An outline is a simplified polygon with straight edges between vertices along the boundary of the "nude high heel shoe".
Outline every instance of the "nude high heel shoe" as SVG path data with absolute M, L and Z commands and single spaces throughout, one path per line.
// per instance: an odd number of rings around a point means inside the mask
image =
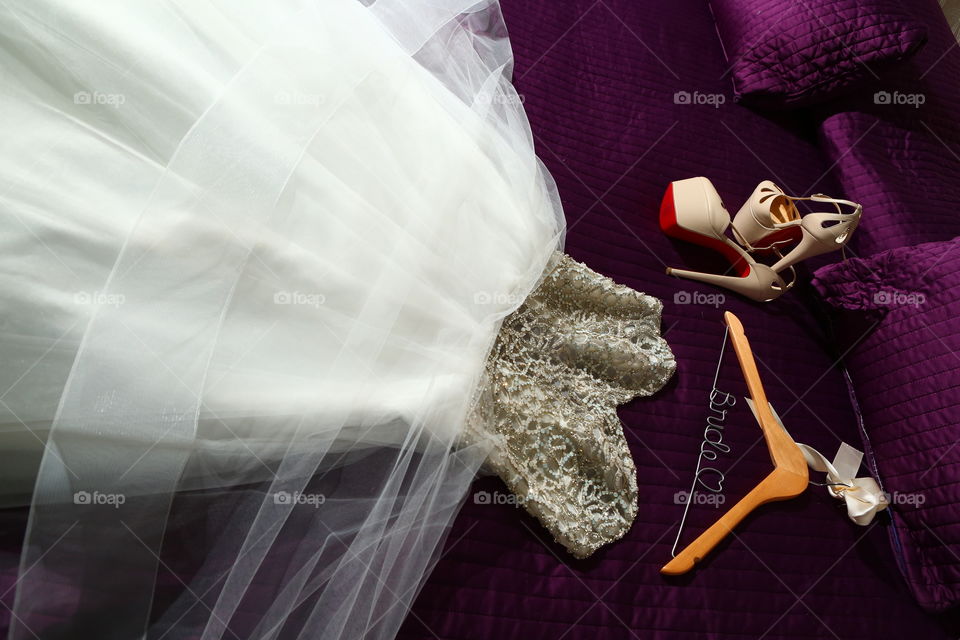
M 729 260 L 737 275 L 730 276 L 667 268 L 667 274 L 699 281 L 727 288 L 757 301 L 769 301 L 778 297 L 791 287 L 772 268 L 758 263 L 746 252 L 724 235 L 730 224 L 730 217 L 712 183 L 705 176 L 671 182 L 662 200 L 660 211 L 660 227 L 669 236 L 711 248 L 719 252 Z
M 808 258 L 841 248 L 848 243 L 859 223 L 862 213 L 862 206 L 856 203 L 819 194 L 806 197 L 787 196 L 773 181 L 765 180 L 758 185 L 751 196 L 737 213 L 732 224 L 734 237 L 748 252 L 772 250 L 781 258 L 772 268 L 778 272 Z M 808 201 L 831 204 L 837 212 L 821 213 L 810 213 L 802 216 L 796 206 L 797 201 Z M 780 252 L 779 248 L 797 241 L 798 245 L 784 257 Z M 841 206 L 851 209 L 850 213 L 844 213 Z

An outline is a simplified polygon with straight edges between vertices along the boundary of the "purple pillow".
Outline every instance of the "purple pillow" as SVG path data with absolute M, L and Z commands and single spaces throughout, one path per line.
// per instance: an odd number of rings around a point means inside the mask
M 926 27 L 908 14 L 898 0 L 715 0 L 709 0 L 733 82 L 735 99 L 745 104 L 767 107 L 790 107 L 807 105 L 827 100 L 869 81 L 878 79 L 884 68 L 915 53 L 926 40 Z
M 864 259 L 852 259 L 818 269 L 813 285 L 837 312 L 835 325 L 860 419 L 868 461 L 885 491 L 891 494 L 891 538 L 906 579 L 920 605 L 929 610 L 943 610 L 960 603 L 960 391 L 960 236 L 952 240 L 892 249 Z

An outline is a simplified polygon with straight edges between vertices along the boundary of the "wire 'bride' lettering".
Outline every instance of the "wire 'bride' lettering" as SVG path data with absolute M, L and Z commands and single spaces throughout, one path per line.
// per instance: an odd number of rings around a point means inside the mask
M 718 495 L 722 490 L 726 475 L 716 467 L 704 465 L 704 461 L 713 462 L 717 460 L 720 454 L 728 454 L 732 449 L 723 440 L 727 411 L 736 404 L 736 397 L 717 388 L 717 383 L 729 329 L 727 328 L 724 333 L 723 341 L 712 387 L 709 397 L 709 410 L 692 483 L 688 493 L 680 492 L 677 496 L 683 498 L 685 505 L 683 514 L 671 553 L 675 556 L 690 506 L 698 488 Z

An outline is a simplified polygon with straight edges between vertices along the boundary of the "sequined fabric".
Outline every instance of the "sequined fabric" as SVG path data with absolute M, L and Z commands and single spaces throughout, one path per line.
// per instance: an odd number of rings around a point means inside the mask
M 615 407 L 633 398 L 653 394 L 667 382 L 675 370 L 674 356 L 660 333 L 661 302 L 606 278 L 566 255 L 557 252 L 541 284 L 503 324 L 486 364 L 484 380 L 468 423 L 468 438 L 492 438 L 494 447 L 486 466 L 500 476 L 522 505 L 550 531 L 555 539 L 578 558 L 586 558 L 601 546 L 625 535 L 637 512 L 636 470 Z

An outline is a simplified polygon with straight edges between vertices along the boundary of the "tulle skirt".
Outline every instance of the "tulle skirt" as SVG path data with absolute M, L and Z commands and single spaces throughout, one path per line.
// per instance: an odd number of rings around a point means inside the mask
M 483 445 L 457 446 L 484 362 L 501 322 L 535 286 L 563 233 L 562 212 L 551 179 L 537 159 L 519 97 L 510 84 L 511 54 L 497 4 L 494 0 L 274 0 L 110 0 L 84 4 L 66 0 L 8 0 L 0 10 L 2 220 L 0 357 L 0 444 L 4 503 L 32 502 L 10 637 L 321 638 L 392 637 L 415 594 L 485 452 Z

